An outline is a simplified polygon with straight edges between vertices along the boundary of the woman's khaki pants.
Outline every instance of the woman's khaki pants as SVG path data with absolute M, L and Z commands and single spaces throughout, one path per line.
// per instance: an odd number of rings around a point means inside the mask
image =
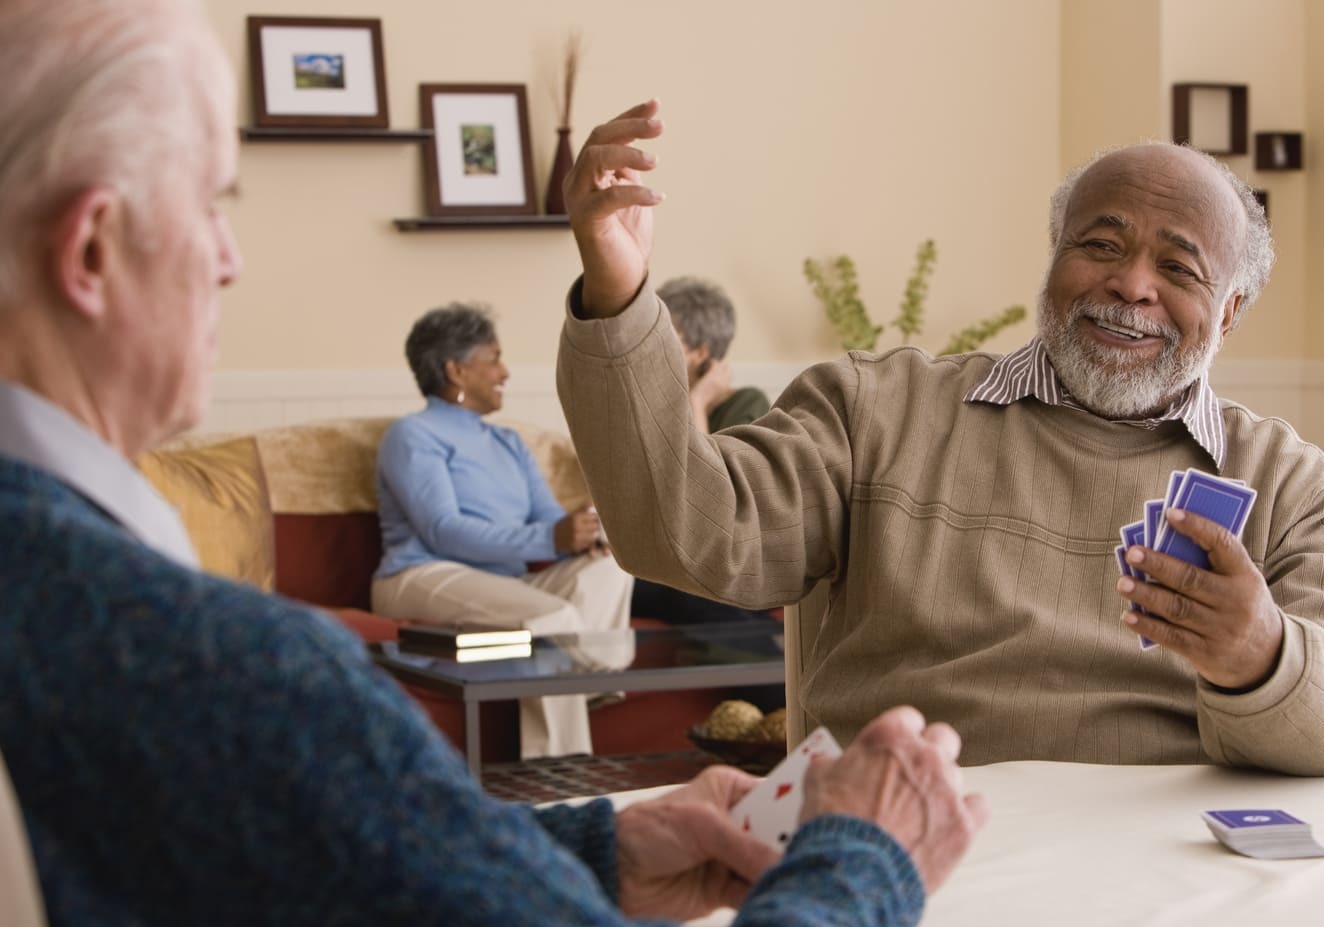
M 372 610 L 382 616 L 431 623 L 526 628 L 538 635 L 628 628 L 633 577 L 623 571 L 610 555 L 588 554 L 558 561 L 547 568 L 518 577 L 507 577 L 448 561 L 433 561 L 372 582 Z M 569 695 L 522 699 L 520 703 L 521 757 L 528 758 L 592 752 L 585 695 Z M 632 652 L 622 653 L 618 641 L 614 653 L 597 655 L 601 663 L 624 666 L 632 659 Z

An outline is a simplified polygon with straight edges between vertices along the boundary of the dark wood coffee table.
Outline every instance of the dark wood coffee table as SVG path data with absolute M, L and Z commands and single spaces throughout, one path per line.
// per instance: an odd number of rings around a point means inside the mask
M 482 702 L 551 695 L 720 688 L 785 682 L 782 627 L 771 620 L 534 637 L 531 657 L 464 664 L 445 657 L 407 651 L 396 641 L 371 645 L 374 660 L 399 679 L 462 700 L 465 708 L 465 748 L 471 773 L 480 781 L 482 773 L 479 706 Z

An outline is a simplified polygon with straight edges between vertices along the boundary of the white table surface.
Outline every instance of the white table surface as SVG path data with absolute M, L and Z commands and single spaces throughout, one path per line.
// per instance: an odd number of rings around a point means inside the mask
M 964 769 L 966 789 L 987 794 L 993 815 L 960 867 L 929 901 L 922 923 L 928 927 L 1095 927 L 1261 927 L 1324 926 L 1324 858 L 1264 862 L 1235 854 L 1215 841 L 1199 812 L 1219 808 L 1281 808 L 1312 824 L 1317 838 L 1324 842 L 1324 781 L 1203 766 L 1107 766 L 1038 762 L 1016 762 Z M 663 791 L 666 787 L 611 796 L 620 805 Z M 691 924 L 712 927 L 729 923 L 731 911 L 722 911 Z

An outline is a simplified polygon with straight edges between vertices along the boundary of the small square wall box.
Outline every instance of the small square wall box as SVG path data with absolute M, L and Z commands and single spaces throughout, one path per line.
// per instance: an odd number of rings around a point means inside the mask
M 1255 134 L 1255 169 L 1261 171 L 1301 170 L 1303 166 L 1303 137 L 1301 133 L 1291 132 L 1264 132 Z
M 1205 152 L 1218 155 L 1240 155 L 1248 153 L 1248 86 L 1242 84 L 1180 83 L 1173 85 L 1172 102 L 1173 140 L 1180 144 L 1186 144 Z

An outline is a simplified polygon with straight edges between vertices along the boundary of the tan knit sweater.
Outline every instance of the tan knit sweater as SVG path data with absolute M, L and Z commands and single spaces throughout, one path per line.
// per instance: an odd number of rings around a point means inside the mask
M 566 320 L 558 364 L 558 387 L 579 458 L 617 556 L 630 572 L 751 608 L 795 602 L 822 576 L 832 579 L 830 610 L 808 661 L 801 697 L 809 714 L 844 739 L 889 705 L 908 703 L 961 731 L 966 764 L 1035 759 L 1120 764 L 1218 762 L 1324 775 L 1324 455 L 1281 421 L 1260 419 L 1234 403 L 1222 402 L 1229 449 L 1225 475 L 1244 479 L 1260 493 L 1243 539 L 1287 618 L 1283 656 L 1272 678 L 1250 694 L 1226 695 L 1200 683 L 1187 662 L 1160 649 L 1144 653 L 1119 619 L 1126 603 L 1116 594 L 1118 527 L 1139 517 L 1144 500 L 1163 496 L 1171 470 L 1214 465 L 1179 422 L 1148 430 L 1025 399 L 1007 407 L 962 402 L 965 392 L 985 375 L 996 358 L 980 354 L 935 359 L 909 348 L 877 356 L 860 353 L 806 370 L 760 422 L 715 437 L 690 428 L 683 358 L 661 303 L 646 286 L 632 305 L 609 321 Z

